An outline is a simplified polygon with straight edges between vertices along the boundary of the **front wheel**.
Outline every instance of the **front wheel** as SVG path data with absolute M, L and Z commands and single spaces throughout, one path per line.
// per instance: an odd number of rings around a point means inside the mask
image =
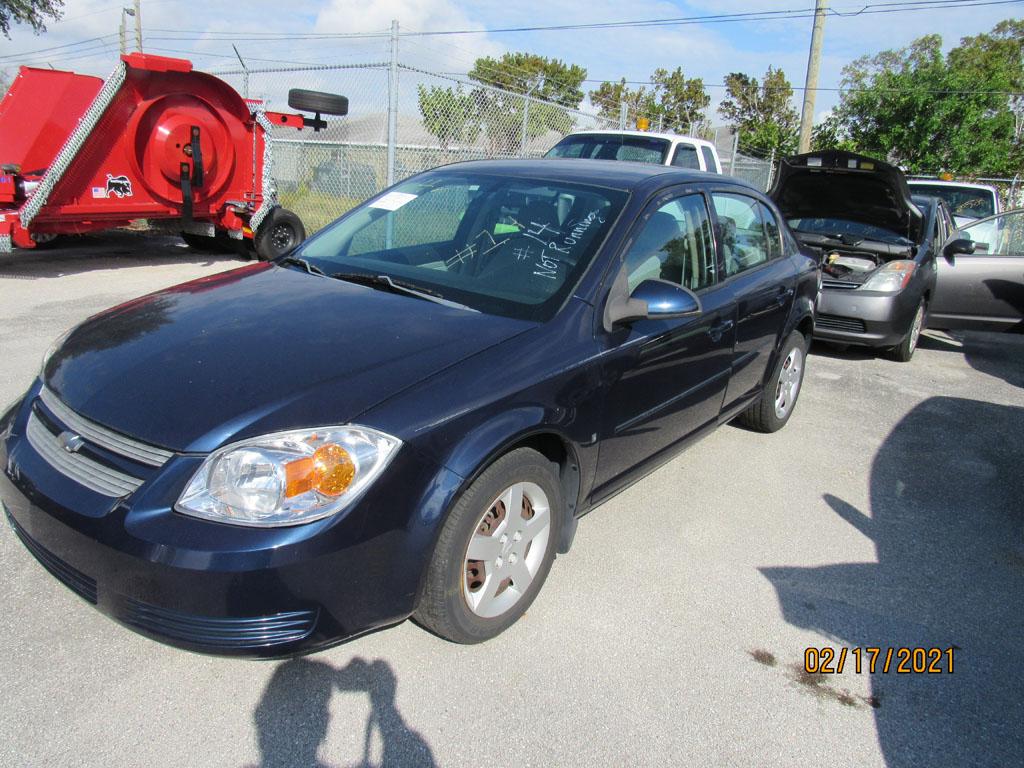
M 759 400 L 742 413 L 738 420 L 744 425 L 757 431 L 768 433 L 778 431 L 787 423 L 793 412 L 802 384 L 805 365 L 807 341 L 800 331 L 793 331 L 787 338 L 782 347 L 778 362 L 773 372 L 764 385 Z
M 924 326 L 926 307 L 923 299 L 918 306 L 908 332 L 901 342 L 890 351 L 890 355 L 893 360 L 900 362 L 909 362 L 911 359 L 917 347 L 921 332 Z
M 533 449 L 521 448 L 502 456 L 474 481 L 452 509 L 444 523 L 425 577 L 424 589 L 414 617 L 418 623 L 442 637 L 457 643 L 479 643 L 500 634 L 524 614 L 544 584 L 554 559 L 563 505 L 552 463 Z
M 263 220 L 254 236 L 254 246 L 257 257 L 261 260 L 272 260 L 284 255 L 300 244 L 307 236 L 301 220 L 294 212 L 277 206 Z

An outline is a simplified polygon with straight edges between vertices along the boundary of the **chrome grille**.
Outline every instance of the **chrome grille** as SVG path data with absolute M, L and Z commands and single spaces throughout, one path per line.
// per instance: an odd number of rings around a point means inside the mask
M 33 412 L 29 417 L 26 434 L 29 443 L 44 460 L 57 470 L 87 488 L 102 495 L 116 498 L 128 495 L 142 485 L 143 480 L 135 478 L 103 465 L 76 452 L 69 452 L 62 447 L 58 436 L 53 434 Z
M 151 466 L 160 467 L 171 457 L 173 453 L 132 439 L 96 424 L 80 416 L 69 408 L 49 388 L 43 387 L 39 395 L 41 400 L 63 425 L 95 444 L 123 457 Z

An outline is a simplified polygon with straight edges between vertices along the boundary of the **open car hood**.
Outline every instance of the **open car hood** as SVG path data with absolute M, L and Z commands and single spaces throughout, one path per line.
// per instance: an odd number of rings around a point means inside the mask
M 769 194 L 787 220 L 814 218 L 843 219 L 880 227 L 919 242 L 923 221 L 922 213 L 911 201 L 910 192 L 902 171 L 891 164 L 858 154 L 837 150 L 829 150 L 792 156 L 782 160 L 776 179 Z

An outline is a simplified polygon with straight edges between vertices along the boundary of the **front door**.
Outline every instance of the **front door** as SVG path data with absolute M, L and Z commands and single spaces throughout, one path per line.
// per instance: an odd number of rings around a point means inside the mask
M 703 303 L 701 315 L 671 320 L 640 320 L 607 333 L 600 331 L 605 349 L 601 373 L 609 385 L 594 497 L 599 499 L 626 481 L 649 458 L 717 420 L 729 377 L 735 331 L 735 306 L 730 293 L 719 286 L 711 219 L 705 194 L 693 189 L 657 200 L 641 218 L 624 254 L 621 269 L 625 269 L 630 291 L 645 280 L 667 280 L 691 289 Z
M 935 294 L 929 310 L 929 325 L 940 328 L 1008 330 L 1020 325 L 1024 316 L 1024 210 L 1015 210 L 979 221 L 963 229 L 962 233 L 976 242 L 975 254 L 958 254 L 952 257 L 937 255 L 938 273 Z

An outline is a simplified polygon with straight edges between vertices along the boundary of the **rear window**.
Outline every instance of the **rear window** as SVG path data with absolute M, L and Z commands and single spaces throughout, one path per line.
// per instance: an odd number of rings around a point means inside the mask
M 954 216 L 964 218 L 981 219 L 995 214 L 995 209 L 993 195 L 989 190 L 913 182 L 909 185 L 914 194 L 938 197 L 946 202 Z
M 622 160 L 658 164 L 664 163 L 670 144 L 668 140 L 654 137 L 608 134 L 578 134 L 567 136 L 546 153 L 545 157 Z
M 671 163 L 674 167 L 679 167 L 699 170 L 700 166 L 696 147 L 688 144 L 680 143 L 676 147 Z
M 719 168 L 713 151 L 708 146 L 702 146 L 701 149 L 707 171 L 715 173 L 720 173 L 720 168 Z

